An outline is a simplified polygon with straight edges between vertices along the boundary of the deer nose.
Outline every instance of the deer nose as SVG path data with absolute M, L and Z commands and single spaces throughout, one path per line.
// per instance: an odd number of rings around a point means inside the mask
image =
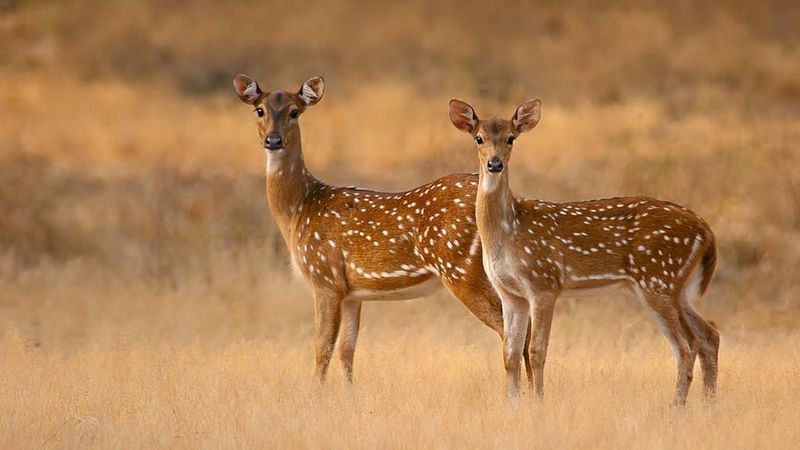
M 284 144 L 281 136 L 279 135 L 271 134 L 266 137 L 264 144 L 265 147 L 270 150 L 277 150 L 283 148 Z
M 498 173 L 502 171 L 503 169 L 503 162 L 497 157 L 491 157 L 487 163 L 487 168 L 489 172 L 494 173 Z

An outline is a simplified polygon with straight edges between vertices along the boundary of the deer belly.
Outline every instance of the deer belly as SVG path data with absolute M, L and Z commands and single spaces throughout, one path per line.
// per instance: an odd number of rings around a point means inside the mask
M 588 276 L 572 278 L 568 278 L 561 292 L 561 296 L 572 298 L 598 297 L 616 293 L 629 287 L 632 281 L 630 277 L 626 275 L 596 275 L 594 276 Z
M 346 300 L 369 301 L 384 301 L 407 300 L 423 297 L 431 294 L 440 289 L 442 285 L 438 278 L 434 276 L 430 276 L 425 279 L 421 279 L 418 283 L 400 288 L 390 289 L 354 289 L 348 293 Z
M 569 298 L 578 298 L 601 297 L 616 294 L 625 290 L 628 284 L 622 283 L 615 283 L 601 286 L 581 288 L 577 289 L 563 289 L 561 292 L 561 296 Z

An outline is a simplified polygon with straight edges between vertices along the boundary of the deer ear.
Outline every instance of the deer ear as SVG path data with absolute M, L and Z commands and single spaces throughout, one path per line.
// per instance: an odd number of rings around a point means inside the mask
M 457 99 L 452 99 L 449 103 L 449 112 L 450 120 L 456 128 L 471 134 L 474 132 L 478 122 L 478 118 L 472 106 L 465 102 Z
M 305 104 L 309 106 L 318 103 L 321 99 L 324 93 L 324 79 L 320 76 L 316 76 L 305 81 L 298 93 L 298 95 Z
M 529 131 L 537 125 L 541 117 L 541 102 L 538 98 L 534 100 L 530 100 L 520 105 L 517 109 L 512 119 L 512 123 L 517 133 L 521 133 Z
M 233 83 L 236 93 L 243 102 L 252 105 L 260 98 L 263 93 L 255 80 L 250 76 L 243 74 L 239 74 L 234 77 Z

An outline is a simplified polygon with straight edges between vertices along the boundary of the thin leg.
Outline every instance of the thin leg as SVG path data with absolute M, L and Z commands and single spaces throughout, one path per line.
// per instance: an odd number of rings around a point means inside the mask
M 689 351 L 688 377 L 688 384 L 690 385 L 693 379 L 693 373 L 700 343 L 697 335 L 690 325 L 683 309 L 678 306 L 677 311 L 680 326 L 679 331 L 685 342 L 688 343 Z M 687 388 L 687 396 L 688 394 L 688 386 Z
M 714 398 L 716 391 L 716 386 L 718 370 L 718 358 L 720 339 L 719 333 L 714 326 L 702 318 L 690 305 L 686 304 L 683 309 L 687 320 L 698 338 L 699 344 L 699 348 L 700 362 L 703 373 L 704 391 L 706 398 Z
M 481 267 L 477 273 L 469 272 L 466 277 L 472 282 L 451 284 L 446 278 L 442 278 L 442 282 L 452 295 L 461 301 L 467 309 L 485 325 L 494 330 L 505 344 L 505 326 L 503 318 L 503 308 L 499 296 L 487 278 Z M 531 359 L 528 350 L 528 344 L 529 336 L 525 340 L 522 356 L 525 361 L 525 370 L 528 376 L 528 382 L 533 390 L 533 372 L 531 368 Z M 527 334 L 530 336 L 530 326 Z
M 341 296 L 319 291 L 314 294 L 315 302 L 315 314 L 316 318 L 315 325 L 316 338 L 315 343 L 316 358 L 315 375 L 317 379 L 320 383 L 324 383 L 331 358 L 340 327 L 341 313 Z
M 361 305 L 361 301 L 344 301 L 341 306 L 342 312 L 342 320 L 341 339 L 339 345 L 340 359 L 342 363 L 346 380 L 351 384 L 353 381 L 353 362 L 359 331 L 360 321 Z
M 552 322 L 555 307 L 556 295 L 551 293 L 543 293 L 536 297 L 530 305 L 532 318 L 532 326 L 530 350 L 534 374 L 535 392 L 539 397 L 543 397 L 544 381 L 544 369 L 547 353 Z
M 523 358 L 528 381 L 529 388 L 532 389 L 534 388 L 534 376 L 531 363 L 530 345 L 531 337 L 531 321 L 528 322 L 526 337 L 524 343 L 523 354 Z
M 527 328 L 529 313 L 528 315 L 529 308 L 525 299 L 518 297 L 509 297 L 503 298 L 504 340 L 504 363 L 506 371 L 507 387 L 507 393 L 509 400 L 514 401 L 518 397 L 519 391 L 520 369 L 520 361 L 523 351 Z
M 694 362 L 689 342 L 684 337 L 685 331 L 682 331 L 682 327 L 679 308 L 671 298 L 645 292 L 638 285 L 633 284 L 632 289 L 643 306 L 653 313 L 659 328 L 671 344 L 676 359 L 677 375 L 674 403 L 678 405 L 685 404 L 692 378 L 692 367 Z
M 464 283 L 452 284 L 445 279 L 441 279 L 443 283 L 452 294 L 461 301 L 467 309 L 471 312 L 483 323 L 497 332 L 501 338 L 505 335 L 503 313 L 500 297 L 486 277 L 481 268 L 480 273 L 476 275 L 471 273 L 466 276 L 473 282 L 468 284 Z M 523 357 L 529 385 L 533 388 L 533 373 L 530 360 L 529 346 L 530 334 L 530 325 L 529 323 L 527 335 L 524 342 Z

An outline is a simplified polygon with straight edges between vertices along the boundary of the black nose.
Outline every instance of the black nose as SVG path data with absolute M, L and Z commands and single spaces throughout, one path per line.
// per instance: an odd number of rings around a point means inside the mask
M 273 135 L 271 134 L 266 137 L 264 145 L 267 149 L 274 150 L 282 149 L 284 144 L 281 135 Z
M 487 168 L 489 172 L 496 173 L 501 172 L 503 169 L 503 163 L 500 159 L 496 157 L 492 157 L 488 162 L 487 164 Z

